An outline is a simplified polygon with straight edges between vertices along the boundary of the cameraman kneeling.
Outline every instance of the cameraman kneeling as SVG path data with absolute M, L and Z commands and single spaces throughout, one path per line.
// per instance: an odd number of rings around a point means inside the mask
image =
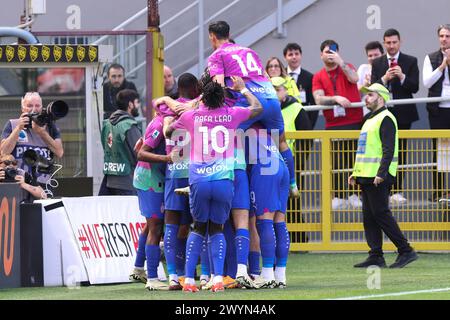
M 25 151 L 29 149 L 33 149 L 40 154 L 49 160 L 53 159 L 53 154 L 60 159 L 63 155 L 63 148 L 60 133 L 54 122 L 50 122 L 40 127 L 36 122 L 31 120 L 31 114 L 39 114 L 43 111 L 42 100 L 38 92 L 27 92 L 22 99 L 22 113 L 19 119 L 12 119 L 7 122 L 2 133 L 2 139 L 0 145 L 0 154 L 12 154 L 18 163 L 18 167 L 25 169 L 28 173 L 32 173 L 31 168 L 29 168 L 23 163 L 22 158 Z M 37 180 L 39 183 L 44 184 L 48 181 L 49 175 L 38 173 Z
M 47 197 L 44 191 L 32 177 L 31 175 L 17 167 L 17 162 L 12 155 L 4 155 L 0 157 L 0 183 L 9 182 L 15 182 L 19 183 L 20 187 L 28 193 L 22 197 L 24 198 L 21 200 L 27 202 L 32 202 L 31 196 L 37 199 L 46 199 Z

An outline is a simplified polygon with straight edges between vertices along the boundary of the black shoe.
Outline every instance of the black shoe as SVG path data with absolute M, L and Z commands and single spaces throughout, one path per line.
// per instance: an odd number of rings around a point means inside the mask
M 418 259 L 419 257 L 415 251 L 414 250 L 406 253 L 400 254 L 399 254 L 396 260 L 393 264 L 388 267 L 390 268 L 402 268 L 406 266 L 408 264 Z
M 369 256 L 366 260 L 360 263 L 354 265 L 355 268 L 366 268 L 373 265 L 378 266 L 378 267 L 382 268 L 386 267 L 386 263 L 384 258 L 381 256 Z

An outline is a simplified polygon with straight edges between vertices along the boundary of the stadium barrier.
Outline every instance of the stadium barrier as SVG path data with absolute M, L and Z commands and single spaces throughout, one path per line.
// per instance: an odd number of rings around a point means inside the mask
M 296 139 L 295 148 L 296 174 L 301 196 L 298 200 L 290 198 L 287 213 L 288 228 L 291 234 L 291 251 L 365 251 L 369 249 L 365 241 L 362 220 L 362 209 L 357 203 L 348 201 L 352 194 L 360 196 L 359 189 L 348 186 L 347 179 L 352 170 L 359 131 L 314 130 L 308 131 L 286 132 L 286 139 Z M 450 233 L 449 210 L 450 196 L 448 192 L 448 174 L 450 170 L 450 130 L 399 130 L 399 138 L 406 142 L 399 144 L 399 153 L 406 151 L 405 164 L 399 165 L 398 174 L 403 176 L 403 186 L 400 191 L 394 183 L 392 194 L 402 192 L 407 201 L 403 203 L 391 203 L 392 213 L 399 223 L 401 229 L 416 250 L 435 251 L 450 251 L 449 237 Z M 385 237 L 384 250 L 395 250 L 395 246 Z M 345 200 L 333 206 L 333 199 L 336 194 Z

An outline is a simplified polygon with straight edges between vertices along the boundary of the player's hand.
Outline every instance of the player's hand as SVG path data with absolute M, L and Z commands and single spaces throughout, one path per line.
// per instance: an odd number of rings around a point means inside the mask
M 376 187 L 377 186 L 383 182 L 384 180 L 383 178 L 376 176 L 374 179 L 373 183 Z
M 194 109 L 194 104 L 195 106 L 196 101 L 192 100 L 192 101 L 183 104 L 179 104 L 175 107 L 173 111 L 179 116 L 185 112 L 190 110 Z
M 4 169 L 0 169 L 0 181 L 5 179 L 5 173 Z
M 348 178 L 348 184 L 351 186 L 355 186 L 356 184 L 356 180 L 354 176 L 352 175 L 351 174 Z
M 134 150 L 135 153 L 139 153 L 138 152 L 141 148 L 144 142 L 143 138 L 142 137 L 138 139 L 135 145 L 133 150 Z
M 166 102 L 166 98 L 168 97 L 164 96 L 163 97 L 157 98 L 153 100 L 154 105 L 158 106 L 159 105 L 167 103 Z
M 242 78 L 241 78 L 237 76 L 231 76 L 231 80 L 233 81 L 233 86 L 229 88 L 235 91 L 240 91 L 245 88 L 245 84 Z
M 169 165 L 170 164 L 174 162 L 174 158 L 175 156 L 173 151 L 167 155 L 165 156 L 167 157 L 166 161 Z

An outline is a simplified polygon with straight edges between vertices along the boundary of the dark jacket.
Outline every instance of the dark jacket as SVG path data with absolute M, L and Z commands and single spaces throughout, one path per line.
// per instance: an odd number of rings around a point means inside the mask
M 442 93 L 443 82 L 445 77 L 445 72 L 443 72 L 439 80 L 434 83 L 429 89 L 428 93 L 428 97 L 441 97 Z M 432 66 L 433 70 L 435 70 L 442 64 L 443 58 L 443 53 L 439 50 L 429 54 L 430 61 Z M 435 103 L 427 103 L 427 109 L 431 117 L 440 117 L 439 110 L 439 102 Z M 431 120 L 430 125 L 431 129 L 434 129 Z M 449 75 L 450 77 L 450 68 L 447 68 Z
M 392 93 L 394 99 L 404 99 L 413 98 L 413 94 L 418 92 L 419 86 L 419 72 L 417 58 L 400 52 L 397 63 L 401 68 L 406 77 L 403 86 L 398 78 L 393 79 L 386 84 L 388 88 Z M 399 105 L 388 108 L 396 118 L 400 128 L 404 125 L 407 125 L 419 119 L 416 104 L 407 104 L 405 105 Z M 371 83 L 378 83 L 383 84 L 381 79 L 389 68 L 389 65 L 387 55 L 386 54 L 373 61 L 372 66 Z
M 116 96 L 118 92 L 124 89 L 131 89 L 137 91 L 135 84 L 125 79 L 121 86 L 118 88 L 113 87 L 109 81 L 103 84 L 103 101 L 104 119 L 108 119 L 113 112 L 117 110 L 117 103 Z
M 302 101 L 303 106 L 310 105 L 314 105 L 316 104 L 313 96 L 312 89 L 312 84 L 313 74 L 311 73 L 307 70 L 301 67 L 301 71 L 296 83 L 298 88 L 304 90 L 306 94 L 306 101 Z M 315 125 L 317 121 L 319 111 L 307 111 L 308 116 L 309 116 L 312 127 L 312 129 Z
M 126 133 L 125 148 L 127 151 L 127 155 L 132 165 L 132 170 L 130 176 L 114 176 L 110 175 L 106 176 L 107 178 L 107 187 L 111 188 L 129 190 L 134 190 L 133 183 L 133 179 L 134 169 L 137 163 L 137 156 L 134 151 L 134 147 L 139 138 L 143 135 L 136 125 L 133 125 Z M 115 125 L 121 121 L 128 119 L 134 119 L 130 114 L 125 111 L 121 110 L 117 110 L 113 112 L 108 121 L 110 121 L 112 125 Z

